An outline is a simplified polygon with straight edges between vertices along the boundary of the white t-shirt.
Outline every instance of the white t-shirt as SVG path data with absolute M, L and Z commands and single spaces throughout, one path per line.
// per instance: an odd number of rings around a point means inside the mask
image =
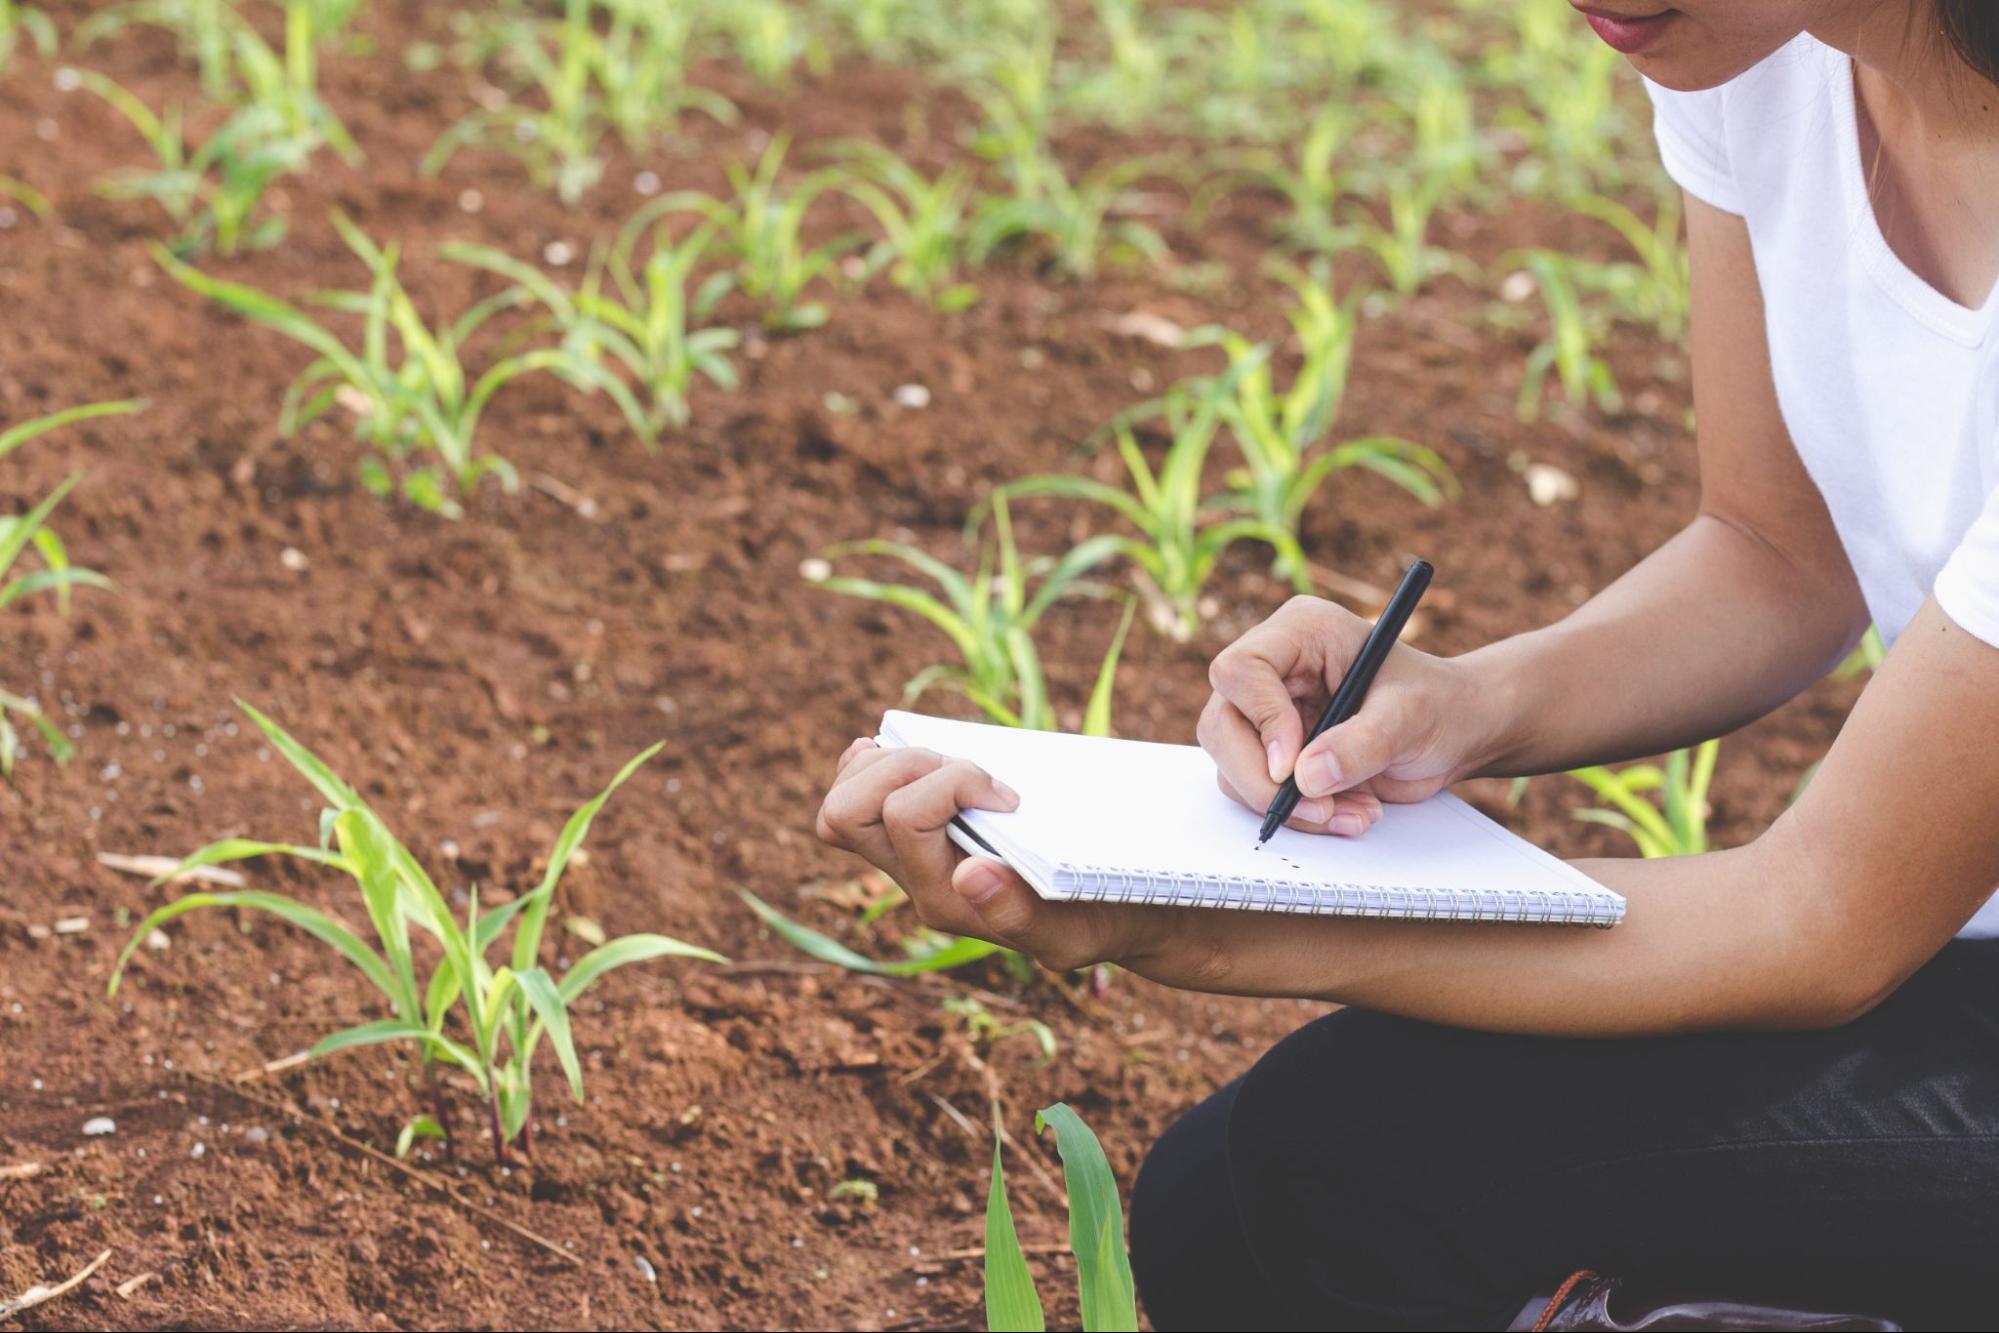
M 1778 400 L 1793 443 L 1824 498 L 1876 624 L 1891 643 L 1931 593 L 1954 623 L 1999 647 L 1999 287 L 1977 310 L 1961 306 L 1918 277 L 1892 252 L 1878 225 L 1863 172 L 1851 61 L 1806 34 L 1720 88 L 1684 94 L 1648 84 L 1655 107 L 1655 132 L 1667 171 L 1690 195 L 1745 219 L 1752 243 Z M 1962 935 L 1999 936 L 1999 898 L 1982 907 Z

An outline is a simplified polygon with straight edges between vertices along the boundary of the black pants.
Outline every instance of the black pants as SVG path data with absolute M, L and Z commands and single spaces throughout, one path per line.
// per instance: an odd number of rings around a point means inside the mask
M 1131 1234 L 1137 1287 L 1156 1328 L 1503 1328 L 1527 1300 L 1583 1266 L 1698 1298 L 1743 1299 L 1896 1318 L 1913 1328 L 1999 1327 L 1999 941 L 1955 942 L 1870 1014 L 1834 1031 L 1610 1041 L 1494 1036 L 1346 1009 L 1304 1026 L 1171 1128 L 1152 1150 L 1133 1189 Z

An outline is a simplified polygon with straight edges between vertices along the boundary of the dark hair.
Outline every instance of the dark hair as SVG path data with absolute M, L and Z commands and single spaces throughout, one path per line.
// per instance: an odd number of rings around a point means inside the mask
M 1988 82 L 1999 84 L 1999 5 L 1990 0 L 1936 0 L 1941 33 L 1955 51 L 1977 74 Z

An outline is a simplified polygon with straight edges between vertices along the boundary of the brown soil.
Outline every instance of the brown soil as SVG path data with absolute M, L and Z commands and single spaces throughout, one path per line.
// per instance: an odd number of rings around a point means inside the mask
M 966 1326 L 980 1323 L 979 1244 L 992 1098 L 1016 1134 L 1014 1203 L 1030 1247 L 1064 1239 L 1047 1147 L 1028 1141 L 1032 1109 L 1066 1099 L 1097 1129 L 1124 1183 L 1167 1122 L 1323 1006 L 1176 994 L 1118 975 L 1103 996 L 1054 977 L 1019 986 L 997 967 L 891 983 L 808 964 L 758 927 L 733 892 L 746 887 L 830 930 L 847 922 L 857 864 L 814 843 L 810 818 L 832 759 L 945 644 L 896 615 L 808 587 L 797 568 L 831 541 L 897 533 L 945 554 L 989 484 L 1064 465 L 1103 418 L 1208 361 L 1109 330 L 1127 311 L 1277 333 L 1281 295 L 1255 276 L 1269 207 L 1245 203 L 1194 235 L 1169 228 L 1176 255 L 1229 274 L 1209 288 L 1150 273 L 1050 284 L 1022 258 L 981 273 L 984 300 L 964 315 L 935 316 L 884 285 L 838 296 L 829 328 L 754 346 L 740 392 L 696 391 L 695 426 L 648 454 L 603 403 L 525 379 L 496 398 L 484 437 L 523 468 L 596 500 L 594 519 L 536 490 L 483 492 L 458 524 L 371 499 L 353 484 L 358 448 L 335 421 L 280 440 L 275 405 L 304 358 L 294 346 L 201 306 L 149 263 L 157 210 L 95 197 L 92 182 L 139 159 L 136 138 L 96 99 L 54 91 L 46 67 L 20 55 L 0 86 L 0 169 L 48 190 L 58 216 L 0 233 L 0 422 L 99 398 L 146 395 L 145 414 L 73 428 L 10 459 L 0 504 L 15 510 L 77 467 L 89 476 L 57 516 L 77 558 L 117 579 L 118 595 L 83 595 L 68 623 L 45 604 L 6 615 L 4 673 L 80 723 L 79 759 L 64 768 L 33 757 L 0 793 L 0 1167 L 39 1161 L 41 1173 L 0 1182 L 0 1296 L 114 1254 L 92 1283 L 26 1317 L 27 1326 Z M 577 1014 L 590 1100 L 570 1105 L 547 1067 L 533 1162 L 496 1170 L 465 1107 L 459 1158 L 436 1164 L 463 1192 L 574 1254 L 565 1264 L 272 1108 L 290 1105 L 377 1147 L 416 1109 L 406 1059 L 355 1054 L 259 1079 L 244 1096 L 214 1083 L 374 1014 L 367 989 L 299 935 L 264 918 L 186 917 L 111 1003 L 102 988 L 126 929 L 166 893 L 100 867 L 98 852 L 178 854 L 225 834 L 310 840 L 317 801 L 232 711 L 238 695 L 279 717 L 367 794 L 449 887 L 508 893 L 530 885 L 563 817 L 636 749 L 663 736 L 668 748 L 613 801 L 569 882 L 572 906 L 615 932 L 657 929 L 724 950 L 733 965 L 658 964 L 617 974 Z M 1681 362 L 1635 334 L 1616 348 L 1633 415 L 1513 417 L 1524 338 L 1493 333 L 1483 294 L 1449 282 L 1364 329 L 1343 429 L 1432 441 L 1464 482 L 1464 499 L 1432 512 L 1372 479 L 1341 479 L 1320 498 L 1307 531 L 1316 560 L 1381 585 L 1418 551 L 1442 570 L 1422 643 L 1451 652 L 1560 616 L 1684 522 L 1697 496 Z M 413 168 L 440 128 L 470 105 L 454 68 L 413 76 L 385 57 L 328 61 L 327 87 L 369 158 L 286 186 L 289 240 L 219 271 L 287 295 L 353 283 L 358 272 L 324 218 L 335 205 L 404 247 L 418 294 L 453 309 L 476 284 L 430 255 L 432 241 L 461 236 L 532 256 L 557 239 L 586 250 L 635 204 L 628 159 L 576 210 L 530 188 L 513 162 L 471 153 L 434 181 Z M 850 64 L 781 98 L 708 70 L 748 114 L 647 162 L 672 187 L 720 188 L 720 163 L 782 126 L 801 142 L 858 133 L 935 165 L 967 112 L 905 71 Z M 1117 722 L 1124 734 L 1190 740 L 1208 655 L 1286 595 L 1245 548 L 1214 585 L 1221 612 L 1192 645 L 1136 631 L 1119 678 Z M 1827 683 L 1725 745 L 1714 803 L 1722 843 L 1753 837 L 1834 734 L 1854 688 Z M 1581 789 L 1553 777 L 1508 809 L 1500 783 L 1468 793 L 1513 826 L 1564 853 L 1624 852 L 1614 834 L 1569 819 Z M 1087 600 L 1052 615 L 1046 655 L 1065 709 L 1076 709 L 1116 616 Z M 1524 211 L 1444 219 L 1453 243 L 1484 260 L 1531 236 L 1600 248 L 1587 225 Z M 1053 1026 L 1062 1050 L 1045 1068 L 1025 1040 L 974 1050 L 940 1000 L 958 993 Z M 90 57 L 153 102 L 195 90 L 166 41 L 134 32 Z M 1537 509 L 1509 460 L 1553 462 L 1580 480 L 1578 501 Z M 255 882 L 351 912 L 331 878 L 274 864 L 252 867 Z M 391 53 L 438 18 L 380 4 L 369 28 Z M 1022 521 L 1036 550 L 1060 546 L 1069 516 L 1036 507 Z M 1076 1318 L 1063 1270 L 1039 1258 L 1054 1320 Z M 828 1195 L 843 1180 L 875 1182 L 873 1206 Z M 902 383 L 931 389 L 926 411 L 895 406 Z M 111 1287 L 146 1272 L 159 1276 L 121 1300 Z M 80 1135 L 95 1115 L 114 1117 L 115 1135 Z M 894 916 L 867 947 L 893 950 Z

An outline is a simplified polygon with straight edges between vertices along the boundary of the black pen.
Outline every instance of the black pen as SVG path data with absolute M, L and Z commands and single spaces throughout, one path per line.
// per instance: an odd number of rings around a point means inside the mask
M 1431 563 L 1418 559 L 1410 566 L 1362 647 L 1348 667 L 1322 715 L 1306 739 L 1307 745 L 1327 730 L 1350 719 L 1358 711 L 1374 679 L 1424 593 L 1434 573 Z M 1259 850 L 1289 818 L 1302 797 L 1294 774 L 1281 785 L 1263 820 L 1257 844 Z

